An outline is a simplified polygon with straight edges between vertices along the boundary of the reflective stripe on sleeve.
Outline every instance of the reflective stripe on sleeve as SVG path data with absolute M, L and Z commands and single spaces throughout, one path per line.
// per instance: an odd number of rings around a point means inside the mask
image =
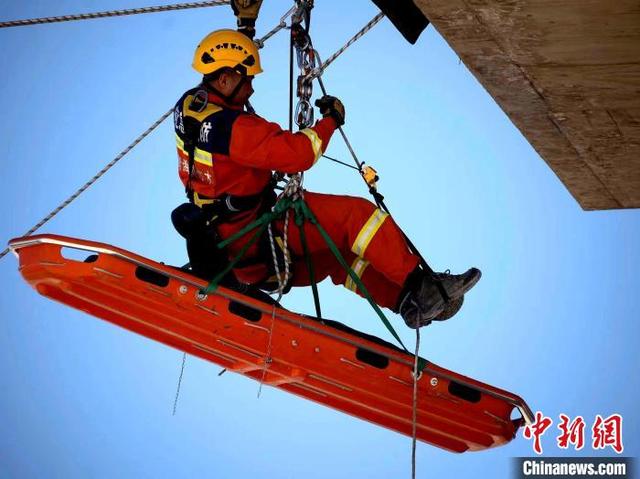
M 313 129 L 309 128 L 304 128 L 306 129 L 300 130 L 300 134 L 301 133 L 308 137 L 311 143 L 312 148 L 314 155 L 314 159 L 313 164 L 315 164 L 318 160 L 322 154 L 322 141 L 318 135 Z
M 212 166 L 212 154 L 198 148 L 195 148 L 194 154 L 194 158 L 196 162 L 209 166 Z
M 356 257 L 356 258 L 352 264 L 351 268 L 354 272 L 358 278 L 362 279 L 362 275 L 369 264 L 369 262 L 360 257 Z M 348 273 L 345 283 L 345 287 L 350 290 L 356 292 L 357 286 L 349 274 Z
M 352 252 L 361 257 L 363 257 L 367 248 L 375 235 L 386 219 L 389 215 L 379 209 L 376 209 L 359 232 L 351 248 Z

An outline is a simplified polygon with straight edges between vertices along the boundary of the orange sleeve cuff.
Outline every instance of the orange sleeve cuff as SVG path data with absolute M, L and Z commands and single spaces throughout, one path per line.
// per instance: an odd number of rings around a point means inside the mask
M 322 152 L 324 153 L 326 151 L 329 142 L 334 132 L 337 128 L 337 125 L 334 119 L 330 117 L 320 119 L 313 128 L 318 135 L 322 141 Z

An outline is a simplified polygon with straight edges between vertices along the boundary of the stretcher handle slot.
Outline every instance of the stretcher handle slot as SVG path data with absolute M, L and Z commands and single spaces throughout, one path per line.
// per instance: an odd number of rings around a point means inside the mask
M 360 361 L 364 363 L 379 369 L 384 369 L 388 367 L 389 363 L 389 358 L 380 354 L 371 351 L 363 348 L 358 348 L 356 351 L 356 358 Z
M 480 401 L 482 397 L 482 393 L 478 390 L 469 386 L 465 385 L 459 383 L 454 381 L 450 381 L 448 386 L 448 390 L 450 394 L 464 400 L 472 403 L 476 403 Z
M 88 259 L 93 255 L 87 257 L 87 250 L 78 248 L 75 248 L 67 246 L 63 246 L 60 250 L 60 254 L 63 258 L 74 261 L 81 262 L 93 262 Z
M 229 312 L 237 316 L 239 316 L 252 322 L 259 322 L 262 317 L 261 311 L 238 302 L 230 300 L 228 308 Z
M 161 287 L 165 287 L 168 286 L 170 280 L 168 276 L 166 275 L 141 266 L 137 266 L 135 272 L 135 276 L 142 281 Z

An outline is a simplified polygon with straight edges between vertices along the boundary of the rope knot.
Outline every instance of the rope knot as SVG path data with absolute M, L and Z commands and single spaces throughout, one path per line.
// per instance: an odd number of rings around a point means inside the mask
M 302 186 L 303 178 L 301 174 L 295 174 L 290 176 L 288 183 L 284 186 L 283 196 L 288 198 L 295 202 L 297 200 L 304 197 Z

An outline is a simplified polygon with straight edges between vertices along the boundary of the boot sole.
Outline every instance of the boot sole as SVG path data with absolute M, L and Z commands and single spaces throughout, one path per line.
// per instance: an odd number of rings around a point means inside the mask
M 450 292 L 451 291 L 447 291 L 448 296 L 449 294 L 450 301 L 455 300 L 463 296 L 471 289 L 476 285 L 481 278 L 482 274 L 481 271 L 476 268 L 472 269 L 478 272 L 466 283 L 465 283 L 459 288 Z
M 432 306 L 428 312 L 422 312 L 423 316 L 418 321 L 421 327 L 428 325 L 434 320 L 438 320 L 437 318 L 442 315 L 446 319 L 456 314 L 462 305 L 462 301 L 459 299 L 464 297 L 465 293 L 475 286 L 482 276 L 481 271 L 476 268 L 471 268 L 477 272 L 467 283 L 465 283 L 459 288 L 451 292 L 447 291 L 449 298 L 449 302 L 445 303 L 444 299 L 440 298 L 438 302 Z M 416 327 L 407 323 L 410 328 L 416 329 Z M 451 312 L 446 309 L 451 307 Z
M 454 299 L 445 304 L 443 311 L 435 317 L 434 316 L 433 321 L 445 321 L 451 318 L 457 314 L 460 310 L 463 304 L 464 300 L 464 294 L 456 299 Z

